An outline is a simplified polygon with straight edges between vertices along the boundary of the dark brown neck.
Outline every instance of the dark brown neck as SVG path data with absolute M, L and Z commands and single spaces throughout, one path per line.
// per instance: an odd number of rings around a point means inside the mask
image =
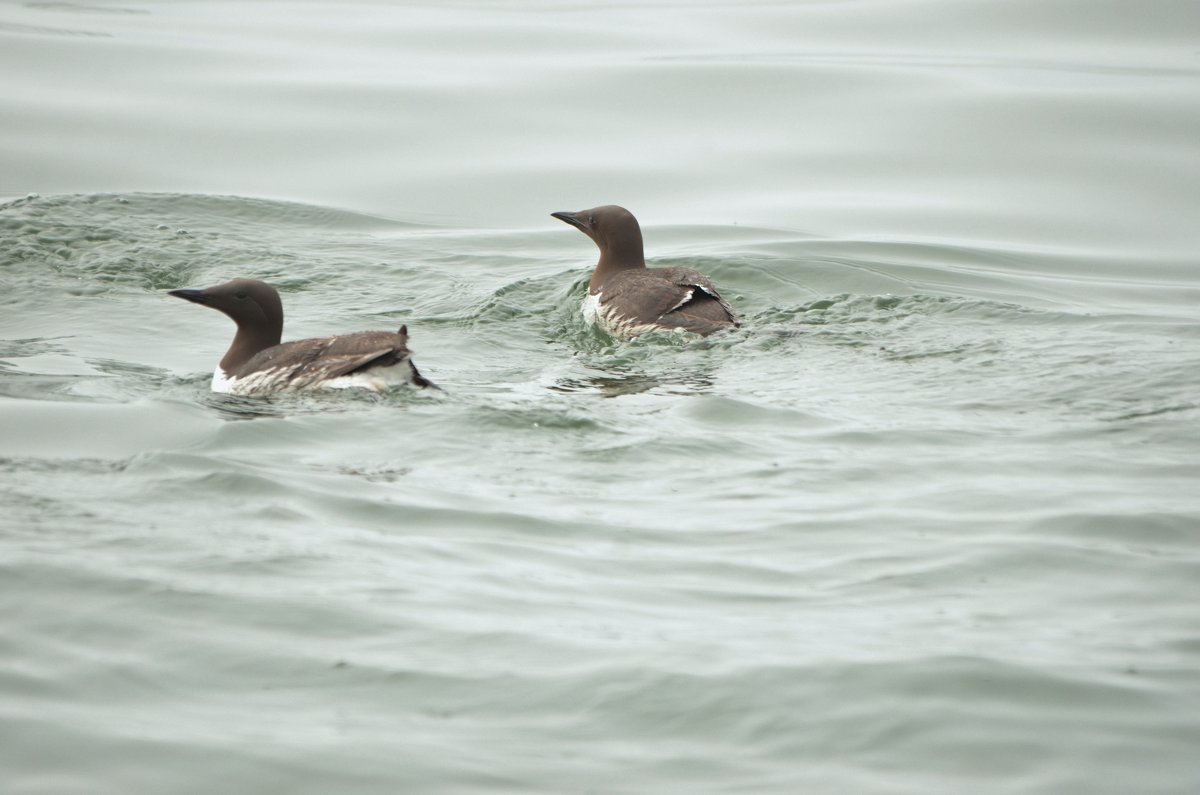
M 640 231 L 636 231 L 632 234 L 626 234 L 622 240 L 608 240 L 600 247 L 601 255 L 589 283 L 589 291 L 596 292 L 609 277 L 619 271 L 645 268 L 644 250 Z
M 220 362 L 220 368 L 227 373 L 234 372 L 261 351 L 280 344 L 282 330 L 279 326 L 249 328 L 240 324 L 234 339 L 230 347 Z

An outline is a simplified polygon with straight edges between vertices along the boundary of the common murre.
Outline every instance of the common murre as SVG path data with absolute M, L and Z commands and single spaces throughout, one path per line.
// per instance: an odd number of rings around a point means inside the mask
M 631 212 L 619 206 L 607 205 L 575 212 L 555 212 L 550 215 L 575 227 L 591 238 L 599 248 L 600 256 L 590 280 L 583 308 L 584 318 L 599 325 L 616 338 L 629 340 L 647 332 L 682 330 L 704 335 L 739 326 L 740 319 L 707 278 L 693 269 L 680 267 L 646 269 L 640 226 Z
M 378 391 L 404 383 L 422 387 L 437 387 L 420 374 L 410 359 L 407 326 L 401 326 L 397 333 L 373 331 L 281 343 L 283 308 L 277 289 L 268 284 L 254 279 L 235 279 L 226 283 L 203 289 L 180 289 L 168 291 L 170 295 L 219 310 L 234 320 L 238 328 L 232 343 L 214 371 L 211 391 L 243 395 L 260 395 L 277 392 L 317 389 L 362 388 Z

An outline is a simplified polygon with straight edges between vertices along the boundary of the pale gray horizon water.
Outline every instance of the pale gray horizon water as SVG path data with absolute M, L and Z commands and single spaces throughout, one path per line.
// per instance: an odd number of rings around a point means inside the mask
M 1197 208 L 1200 204 L 1200 8 L 1193 3 L 707 2 L 521 3 L 0 3 L 0 287 L 0 789 L 6 793 L 245 792 L 452 792 L 1185 793 L 1200 789 L 1200 597 Z M 283 292 L 286 339 L 408 324 L 418 364 L 445 392 L 234 399 L 208 393 L 208 376 L 233 333 L 227 319 L 165 295 L 241 275 L 266 279 Z M 743 330 L 707 339 L 651 338 L 619 344 L 584 326 L 578 311 L 595 248 L 548 214 L 609 202 L 627 205 L 642 221 L 651 266 L 690 265 L 712 275 L 747 321 Z

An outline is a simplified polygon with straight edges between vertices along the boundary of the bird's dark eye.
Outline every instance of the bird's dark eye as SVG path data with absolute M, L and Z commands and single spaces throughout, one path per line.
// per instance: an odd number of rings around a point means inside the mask
M 239 300 L 245 300 L 247 297 L 247 293 L 243 292 L 239 292 L 235 294 L 235 298 Z
M 590 225 L 594 225 L 595 223 L 595 218 L 594 214 L 588 216 L 588 224 Z

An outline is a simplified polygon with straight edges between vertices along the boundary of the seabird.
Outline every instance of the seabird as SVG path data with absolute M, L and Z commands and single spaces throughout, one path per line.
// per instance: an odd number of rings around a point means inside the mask
M 254 279 L 235 279 L 226 283 L 204 289 L 180 289 L 169 291 L 170 295 L 219 310 L 235 321 L 237 330 L 232 343 L 214 371 L 211 391 L 243 395 L 260 395 L 277 392 L 330 388 L 362 388 L 379 391 L 405 382 L 420 387 L 435 386 L 418 372 L 411 360 L 406 326 L 401 326 L 397 333 L 373 331 L 281 343 L 283 311 L 279 294 L 273 286 Z
M 583 303 L 583 313 L 588 322 L 595 322 L 616 338 L 628 340 L 651 331 L 688 331 L 703 335 L 739 326 L 740 320 L 729 304 L 706 277 L 693 269 L 680 267 L 646 269 L 640 225 L 634 215 L 621 206 L 608 205 L 574 212 L 555 212 L 551 215 L 577 228 L 593 240 L 599 248 L 600 258 L 588 284 L 588 294 Z

